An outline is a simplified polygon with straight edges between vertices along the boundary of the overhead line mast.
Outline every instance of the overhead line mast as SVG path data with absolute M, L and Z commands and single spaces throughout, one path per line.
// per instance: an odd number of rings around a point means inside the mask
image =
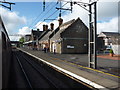
M 11 6 L 14 5 L 15 5 L 15 3 L 7 2 L 4 0 L 5 1 L 0 1 L 1 4 L 0 5 L 10 10 L 11 10 Z M 4 4 L 8 4 L 9 6 L 4 5 Z
M 72 0 L 70 1 L 60 0 L 58 0 L 57 3 L 61 2 L 60 3 L 60 8 L 55 8 L 58 10 L 60 10 L 59 16 L 61 19 L 61 10 L 68 10 L 72 12 L 73 7 L 73 3 L 74 4 L 78 5 L 84 9 L 89 12 L 89 37 L 88 35 L 89 39 L 89 46 L 88 44 L 89 48 L 88 52 L 89 50 L 88 56 L 89 60 L 88 61 L 88 66 L 91 68 L 95 68 L 96 70 L 97 66 L 97 62 L 96 49 L 96 38 L 97 34 L 96 36 L 97 28 L 97 8 L 96 10 L 97 6 L 97 1 L 99 0 L 96 0 L 92 2 L 92 0 L 89 0 L 89 3 L 81 2 L 77 1 L 79 2 L 76 1 L 72 2 Z M 71 8 L 70 9 L 62 8 L 61 3 L 62 1 L 65 2 L 70 3 Z M 88 6 L 89 6 L 89 9 L 85 8 Z

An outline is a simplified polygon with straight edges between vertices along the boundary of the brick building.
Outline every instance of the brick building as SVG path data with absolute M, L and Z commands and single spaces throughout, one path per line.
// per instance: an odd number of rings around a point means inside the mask
M 84 24 L 80 18 L 76 19 L 76 20 L 74 19 L 65 23 L 61 23 L 64 21 L 61 19 L 59 19 L 59 27 L 53 32 L 52 33 L 49 37 L 50 41 L 50 50 L 51 52 L 62 53 L 88 53 L 88 29 L 86 25 Z

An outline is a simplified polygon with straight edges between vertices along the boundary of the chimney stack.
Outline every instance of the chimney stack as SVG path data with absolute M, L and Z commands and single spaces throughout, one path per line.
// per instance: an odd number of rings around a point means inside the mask
M 43 25 L 43 31 L 47 30 L 46 29 L 46 25 Z
M 43 31 L 44 31 L 48 30 L 48 25 L 43 25 Z
M 37 29 L 38 32 L 41 30 Z
M 61 26 L 63 22 L 63 19 L 61 18 L 59 18 L 58 22 L 59 20 L 59 26 Z
M 48 25 L 46 25 L 46 30 L 48 30 Z
M 54 24 L 52 22 L 50 25 L 50 29 L 53 30 L 54 30 Z

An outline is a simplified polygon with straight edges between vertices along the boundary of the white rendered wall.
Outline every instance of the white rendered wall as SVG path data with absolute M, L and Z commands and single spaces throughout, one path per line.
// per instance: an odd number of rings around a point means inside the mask
M 112 47 L 114 54 L 119 55 L 120 55 L 120 45 L 112 45 Z

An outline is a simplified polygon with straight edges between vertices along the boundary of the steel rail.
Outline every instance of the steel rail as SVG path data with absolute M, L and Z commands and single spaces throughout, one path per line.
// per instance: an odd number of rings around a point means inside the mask
M 18 54 L 13 54 L 16 56 L 18 64 L 19 64 L 22 71 L 26 79 L 28 84 L 31 89 L 33 88 L 31 83 L 26 73 L 20 60 L 17 55 Z
M 25 56 L 21 55 L 33 68 L 46 80 L 50 83 L 48 84 L 50 84 L 55 88 L 60 89 L 55 85 L 56 84 L 47 77 L 44 77 L 46 76 L 42 74 L 40 70 L 35 66 L 37 65 L 35 65 L 31 62 L 29 61 L 31 60 L 26 59 Z M 19 53 L 19 55 L 20 55 L 20 54 Z

